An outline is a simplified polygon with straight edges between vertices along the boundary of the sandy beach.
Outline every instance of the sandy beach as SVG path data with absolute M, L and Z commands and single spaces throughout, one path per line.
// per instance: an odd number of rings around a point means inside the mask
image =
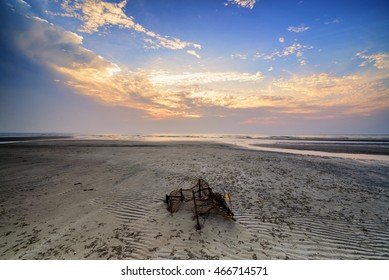
M 58 140 L 0 145 L 0 259 L 389 259 L 389 162 L 299 155 L 241 149 L 231 145 L 196 142 L 167 142 L 87 141 Z M 217 213 L 201 218 L 202 229 L 197 232 L 192 213 L 183 210 L 171 215 L 166 208 L 165 195 L 180 186 L 191 187 L 198 178 L 205 179 L 215 191 L 229 190 L 236 221 Z

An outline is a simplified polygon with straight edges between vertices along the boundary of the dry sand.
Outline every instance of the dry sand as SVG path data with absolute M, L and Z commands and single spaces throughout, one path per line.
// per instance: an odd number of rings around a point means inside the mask
M 148 143 L 97 141 L 59 141 L 0 145 L 0 259 L 389 259 L 389 162 L 342 159 L 245 150 L 226 145 L 205 143 Z M 215 191 L 230 190 L 236 222 L 217 213 L 201 218 L 202 230 L 196 231 L 192 213 L 180 211 L 172 215 L 167 211 L 164 196 L 181 184 L 189 187 L 197 177 L 205 179 Z

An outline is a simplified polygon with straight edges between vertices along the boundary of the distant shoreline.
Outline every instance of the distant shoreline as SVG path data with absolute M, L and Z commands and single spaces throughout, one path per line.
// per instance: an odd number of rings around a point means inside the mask
M 239 135 L 220 135 L 216 136 L 198 135 L 194 135 L 190 136 L 186 135 L 177 136 L 167 135 L 121 135 L 117 134 L 97 135 L 48 135 L 40 135 L 0 136 L 0 145 L 10 145 L 34 142 L 67 141 L 76 142 L 82 146 L 84 142 L 93 143 L 98 142 L 113 145 L 128 145 L 128 143 L 136 143 L 140 145 L 148 145 L 152 143 L 159 145 L 162 143 L 169 143 L 173 144 L 182 143 L 216 143 L 234 146 L 252 150 L 259 150 L 271 152 L 299 154 L 306 155 L 348 158 L 382 160 L 389 161 L 389 144 L 385 138 L 370 138 L 358 136 L 355 138 L 340 140 L 341 138 L 323 138 L 303 136 L 299 138 L 294 136 L 287 140 L 287 136 L 270 136 L 266 138 L 251 137 Z M 284 137 L 276 139 L 272 137 Z
M 72 136 L 19 136 L 21 137 L 16 136 L 12 136 L 10 137 L 0 137 L 0 143 L 5 142 L 20 142 L 27 141 L 46 140 L 53 140 L 64 139 L 68 139 L 75 138 Z
M 306 143 L 302 144 L 288 143 L 277 143 L 273 144 L 254 144 L 251 146 L 260 147 L 271 148 L 288 149 L 310 151 L 316 151 L 334 153 L 362 154 L 379 155 L 389 155 L 389 145 L 384 146 L 380 146 L 368 145 L 359 145 L 354 143 L 350 144 L 346 144 L 344 143 L 340 144 L 330 143 Z

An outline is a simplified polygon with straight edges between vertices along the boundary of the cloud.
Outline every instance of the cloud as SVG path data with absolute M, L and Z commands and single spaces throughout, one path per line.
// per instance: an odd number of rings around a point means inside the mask
M 253 9 L 255 4 L 257 0 L 227 0 L 229 1 L 224 4 L 227 6 L 229 5 L 229 3 L 233 4 L 246 8 Z
M 280 43 L 284 43 L 285 39 L 282 37 L 280 37 L 279 40 Z
M 289 77 L 272 79 L 264 76 L 260 73 L 234 72 L 213 72 L 209 71 L 199 72 L 174 73 L 163 71 L 131 70 L 122 65 L 118 65 L 84 47 L 82 37 L 32 15 L 15 16 L 16 25 L 9 29 L 9 42 L 15 42 L 15 49 L 31 60 L 51 70 L 55 75 L 57 80 L 78 94 L 87 95 L 107 105 L 133 108 L 143 111 L 146 118 L 157 119 L 180 118 L 191 118 L 207 116 L 214 116 L 222 111 L 224 115 L 234 115 L 238 109 L 241 113 L 263 109 L 273 114 L 302 115 L 312 119 L 332 115 L 369 115 L 376 110 L 389 110 L 389 92 L 387 86 L 389 79 L 389 74 L 381 69 L 387 69 L 387 55 L 378 54 L 368 55 L 361 53 L 357 55 L 377 67 L 351 75 L 337 76 L 326 73 L 319 73 L 304 75 L 293 75 Z M 302 59 L 299 52 L 310 47 L 295 43 L 274 54 L 274 58 L 292 55 Z
M 380 69 L 389 69 L 389 54 L 387 53 L 378 53 L 370 55 L 366 55 L 365 52 L 360 52 L 355 55 L 358 57 L 359 57 L 364 60 L 359 66 L 362 67 L 364 67 L 368 65 L 369 64 L 373 64 L 375 68 Z
M 258 72 L 254 74 L 238 72 L 201 72 L 176 74 L 167 72 L 159 71 L 161 72 L 152 72 L 150 75 L 150 81 L 155 85 L 161 86 L 182 85 L 205 84 L 225 82 L 260 82 L 263 78 L 262 74 Z
M 201 111 L 201 108 L 212 107 L 220 107 L 231 110 L 236 109 L 246 110 L 257 108 L 265 108 L 272 112 L 286 114 L 300 114 L 308 115 L 312 118 L 322 119 L 329 115 L 334 115 L 338 109 L 337 115 L 359 114 L 367 115 L 376 110 L 389 109 L 389 93 L 385 86 L 389 78 L 389 74 L 378 76 L 368 73 L 357 75 L 349 75 L 338 77 L 325 73 L 302 76 L 295 75 L 289 78 L 282 78 L 269 81 L 262 80 L 247 89 L 239 87 L 218 88 L 215 82 L 227 83 L 235 80 L 245 82 L 249 79 L 241 78 L 243 73 L 189 73 L 185 75 L 162 75 L 163 79 L 159 78 L 157 74 L 152 74 L 150 81 L 159 92 L 167 92 L 171 101 L 174 95 L 177 99 L 169 105 L 174 107 L 178 104 L 196 104 L 195 108 L 190 106 L 186 108 L 199 115 L 210 114 L 210 112 Z M 209 80 L 203 80 L 203 77 L 209 77 Z
M 231 58 L 237 58 L 242 60 L 246 60 L 247 59 L 247 55 L 245 54 L 235 54 L 231 56 L 233 57 Z
M 303 45 L 299 43 L 295 42 L 295 43 L 285 47 L 280 51 L 276 50 L 269 54 L 259 53 L 257 53 L 254 57 L 254 59 L 273 60 L 276 58 L 278 58 L 292 56 L 292 55 L 296 57 L 300 63 L 301 66 L 305 65 L 306 61 L 303 56 L 303 53 L 307 50 L 313 49 L 313 46 L 307 45 Z
M 253 59 L 254 61 L 258 59 L 263 59 L 263 58 L 265 55 L 265 53 L 262 53 L 258 52 L 253 55 Z
M 187 53 L 192 55 L 200 59 L 202 57 L 200 55 L 195 52 L 197 51 L 191 50 L 187 50 Z
M 200 117 L 198 106 L 213 106 L 217 104 L 227 104 L 229 98 L 217 92 L 218 98 L 214 99 L 201 96 L 200 91 L 188 91 L 187 89 L 196 85 L 208 85 L 220 83 L 244 83 L 260 81 L 263 77 L 260 72 L 255 74 L 234 72 L 212 72 L 173 74 L 165 72 L 132 71 L 118 65 L 100 56 L 83 46 L 83 38 L 75 33 L 67 31 L 35 16 L 20 17 L 24 24 L 22 30 L 16 30 L 14 34 L 17 47 L 22 53 L 30 59 L 50 69 L 59 75 L 58 82 L 70 87 L 77 93 L 95 98 L 101 102 L 111 105 L 129 107 L 144 111 L 146 116 L 155 119 L 183 117 Z M 206 95 L 211 94 L 213 89 L 209 89 Z
M 303 50 L 312 48 L 312 46 L 304 45 L 302 45 L 298 43 L 293 43 L 293 44 L 289 46 L 284 48 L 281 52 L 276 53 L 277 56 L 282 57 L 288 56 L 291 55 L 296 54 L 297 57 L 301 57 L 303 54 Z
M 288 79 L 279 79 L 273 82 L 272 90 L 287 96 L 293 96 L 293 101 L 289 102 L 300 107 L 313 106 L 320 109 L 321 111 L 326 110 L 331 107 L 343 107 L 341 114 L 355 113 L 356 111 L 367 113 L 379 109 L 389 108 L 389 94 L 388 90 L 385 86 L 389 78 L 389 74 L 377 75 L 374 73 L 367 73 L 356 75 L 349 75 L 338 77 L 325 73 L 320 73 L 307 76 L 293 76 Z
M 115 64 L 107 61 L 82 46 L 83 41 L 83 37 L 54 25 L 45 20 L 35 16 L 25 16 L 23 30 L 15 31 L 14 35 L 15 43 L 20 50 L 28 57 L 33 60 L 43 64 L 51 68 L 55 68 L 59 66 L 67 68 L 72 68 L 87 67 L 91 69 L 99 69 L 105 71 L 111 71 L 119 67 Z
M 201 49 L 201 45 L 190 42 L 183 41 L 177 38 L 167 36 L 163 36 L 152 31 L 135 22 L 134 18 L 125 14 L 124 9 L 127 3 L 127 0 L 123 0 L 117 4 L 115 3 L 105 2 L 101 0 L 77 0 L 73 1 L 64 1 L 61 6 L 65 12 L 58 15 L 69 17 L 73 17 L 82 21 L 83 24 L 79 31 L 91 34 L 99 31 L 102 27 L 114 26 L 118 26 L 119 28 L 133 30 L 142 34 L 145 36 L 145 42 L 148 43 L 150 48 L 161 48 L 161 47 L 173 50 L 181 50 L 187 48 Z
M 147 83 L 143 81 L 142 75 L 121 69 L 118 65 L 96 54 L 83 46 L 83 38 L 75 33 L 66 30 L 38 17 L 23 13 L 19 14 L 14 13 L 14 17 L 18 24 L 9 29 L 9 40 L 15 44 L 14 49 L 36 63 L 45 67 L 58 75 L 60 75 L 57 80 L 73 88 L 76 92 L 97 98 L 106 103 L 119 105 L 124 104 L 130 107 L 143 109 L 148 107 L 150 103 L 149 99 L 145 98 L 148 93 Z
M 302 25 L 298 27 L 289 26 L 287 29 L 288 31 L 296 33 L 299 33 L 307 31 L 310 27 Z
M 331 21 L 327 21 L 323 23 L 327 25 L 331 24 L 335 24 L 340 23 L 340 20 L 337 18 Z

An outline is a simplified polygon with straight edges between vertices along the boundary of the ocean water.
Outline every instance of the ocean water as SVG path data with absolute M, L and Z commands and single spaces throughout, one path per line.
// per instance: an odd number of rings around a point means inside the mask
M 110 133 L 102 134 L 81 134 L 59 133 L 0 133 L 0 144 L 20 142 L 33 141 L 61 140 L 63 138 L 75 140 L 118 140 L 141 141 L 163 142 L 186 141 L 203 141 L 208 142 L 232 144 L 246 149 L 259 150 L 306 155 L 313 155 L 325 157 L 336 157 L 360 159 L 368 159 L 389 161 L 389 155 L 385 155 L 385 151 L 389 151 L 389 135 L 322 135 L 278 135 L 256 134 L 166 134 L 162 133 L 158 134 L 114 134 Z M 305 149 L 295 149 L 264 146 L 256 146 L 259 145 L 270 145 L 268 144 L 289 145 L 326 146 L 330 145 L 342 148 L 346 152 L 329 152 Z M 368 147 L 379 151 L 381 150 L 383 154 L 348 153 L 346 148 L 351 146 L 364 148 Z

